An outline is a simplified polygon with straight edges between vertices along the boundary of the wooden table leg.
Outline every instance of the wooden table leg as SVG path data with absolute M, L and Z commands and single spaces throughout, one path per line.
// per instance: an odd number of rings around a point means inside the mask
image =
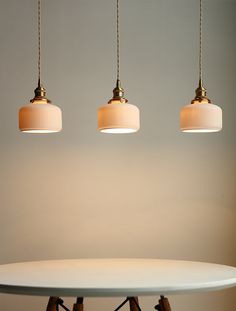
M 58 299 L 58 297 L 50 297 L 48 303 L 46 311 L 57 311 L 56 307 L 56 303 Z
M 78 297 L 77 300 L 77 301 L 74 305 L 73 307 L 73 311 L 82 311 L 84 310 L 83 299 L 82 297 Z
M 155 307 L 156 310 L 161 311 L 171 311 L 171 307 L 169 303 L 168 298 L 167 298 L 163 296 L 162 295 L 159 301 L 159 304 L 156 306 Z
M 138 305 L 139 307 L 138 297 L 130 297 L 129 301 L 130 311 L 139 311 Z

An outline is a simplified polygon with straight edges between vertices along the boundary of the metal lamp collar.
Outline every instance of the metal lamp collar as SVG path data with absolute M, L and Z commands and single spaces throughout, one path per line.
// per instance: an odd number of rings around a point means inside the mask
M 192 104 L 193 104 L 197 101 L 202 102 L 206 102 L 211 103 L 211 101 L 206 95 L 206 89 L 204 88 L 202 79 L 199 79 L 199 83 L 198 87 L 195 91 L 196 95 L 194 99 L 192 100 Z
M 33 99 L 30 100 L 31 103 L 34 103 L 36 101 L 41 101 L 46 103 L 50 103 L 51 102 L 50 100 L 46 98 L 46 90 L 41 84 L 39 80 L 37 88 L 34 91 L 35 95 Z
M 126 98 L 125 100 L 124 94 L 124 90 L 121 86 L 121 83 L 119 79 L 117 79 L 116 86 L 113 90 L 113 98 L 107 103 L 112 103 L 112 101 L 116 100 L 121 102 L 119 103 L 125 103 L 129 101 Z

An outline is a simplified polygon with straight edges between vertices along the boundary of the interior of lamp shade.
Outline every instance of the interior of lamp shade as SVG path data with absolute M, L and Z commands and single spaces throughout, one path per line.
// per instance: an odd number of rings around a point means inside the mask
M 55 133 L 61 131 L 59 130 L 41 130 L 43 129 L 39 130 L 35 129 L 36 130 L 31 129 L 33 130 L 29 130 L 25 129 L 27 130 L 20 130 L 21 132 L 28 133 L 42 133 L 42 134 L 46 133 L 44 134 L 49 133 Z
M 106 129 L 101 129 L 100 132 L 105 133 L 121 134 L 128 133 L 133 133 L 137 131 L 137 129 L 129 128 L 110 128 Z
M 217 132 L 221 130 L 219 129 L 188 129 L 184 130 L 180 130 L 183 132 L 192 133 L 206 133 Z

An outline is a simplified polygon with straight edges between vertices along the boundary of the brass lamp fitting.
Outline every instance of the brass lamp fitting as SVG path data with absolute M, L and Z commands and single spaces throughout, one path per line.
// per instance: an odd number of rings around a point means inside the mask
M 42 101 L 46 103 L 50 103 L 51 102 L 50 100 L 46 98 L 46 89 L 40 84 L 40 80 L 37 87 L 34 91 L 35 95 L 34 98 L 29 101 L 32 103 L 34 103 L 36 101 Z
M 202 102 L 202 101 L 206 102 L 211 103 L 211 101 L 206 95 L 206 90 L 203 85 L 202 79 L 199 80 L 199 85 L 197 89 L 195 91 L 196 95 L 194 99 L 192 100 L 192 104 L 193 104 L 197 101 Z
M 119 79 L 117 79 L 116 86 L 113 90 L 113 98 L 107 103 L 110 103 L 115 100 L 122 102 L 120 103 L 124 103 L 128 102 L 128 100 L 124 98 L 124 90 L 121 86 L 121 83 Z

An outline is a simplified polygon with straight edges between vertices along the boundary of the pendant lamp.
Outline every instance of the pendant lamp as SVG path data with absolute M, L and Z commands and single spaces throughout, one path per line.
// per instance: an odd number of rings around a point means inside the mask
M 117 38 L 116 36 L 117 52 L 117 78 L 116 85 L 113 91 L 113 96 L 111 100 L 109 100 L 108 104 L 101 106 L 98 110 L 98 131 L 105 133 L 113 133 L 117 134 L 124 133 L 130 133 L 137 132 L 140 127 L 140 121 L 139 110 L 135 105 L 129 104 L 127 99 L 124 96 L 124 90 L 121 86 L 120 77 L 120 48 L 119 25 L 119 0 L 117 0 L 116 5 L 116 11 L 117 15 L 116 18 L 116 30 Z
M 26 133 L 50 133 L 57 132 L 61 131 L 62 127 L 62 116 L 61 109 L 56 106 L 51 104 L 50 100 L 48 100 L 46 96 L 46 92 L 45 88 L 41 85 L 41 0 L 38 0 L 38 85 L 34 92 L 35 94 L 34 98 L 30 101 L 31 103 L 27 105 L 20 108 L 19 113 L 19 130 Z
M 206 96 L 206 90 L 203 85 L 202 76 L 202 0 L 198 0 L 200 1 L 200 22 L 199 37 L 200 41 L 199 56 L 199 84 L 196 90 L 196 95 L 191 104 L 187 105 L 181 109 L 180 116 L 180 128 L 182 132 L 196 133 L 215 132 L 219 132 L 222 128 L 222 111 L 220 107 L 211 103 L 210 99 Z

